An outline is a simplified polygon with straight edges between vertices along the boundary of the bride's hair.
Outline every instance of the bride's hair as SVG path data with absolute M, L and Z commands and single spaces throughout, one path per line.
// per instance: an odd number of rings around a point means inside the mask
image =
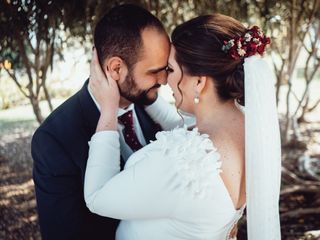
M 213 14 L 211 15 L 199 16 L 176 27 L 171 36 L 172 43 L 176 51 L 175 58 L 181 69 L 187 74 L 192 76 L 199 75 L 209 76 L 213 79 L 219 98 L 223 101 L 232 99 L 236 99 L 241 105 L 244 105 L 244 79 L 243 58 L 235 59 L 230 58 L 222 49 L 225 42 L 244 35 L 247 30 L 240 22 L 231 17 L 220 14 Z

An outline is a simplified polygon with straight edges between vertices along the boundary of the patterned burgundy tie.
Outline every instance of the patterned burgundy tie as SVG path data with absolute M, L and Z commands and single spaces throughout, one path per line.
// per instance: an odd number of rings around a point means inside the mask
M 135 132 L 133 124 L 133 114 L 132 110 L 129 111 L 119 117 L 118 118 L 119 122 L 124 125 L 123 134 L 125 141 L 128 145 L 133 151 L 136 151 L 143 147 L 139 141 Z

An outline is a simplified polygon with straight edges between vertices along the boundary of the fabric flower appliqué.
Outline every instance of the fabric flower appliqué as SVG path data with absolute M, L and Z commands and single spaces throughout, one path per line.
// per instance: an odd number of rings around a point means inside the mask
M 161 132 L 156 133 L 156 137 L 160 144 L 165 147 L 166 154 L 171 158 L 175 160 L 174 166 L 175 166 L 180 185 L 184 190 L 192 193 L 195 198 L 203 198 L 207 196 L 209 192 L 212 192 L 215 176 L 221 172 L 221 166 L 220 155 L 210 139 L 208 135 L 199 133 L 197 128 L 195 128 L 191 131 L 187 130 L 186 126 L 183 128 L 177 128 L 171 131 Z

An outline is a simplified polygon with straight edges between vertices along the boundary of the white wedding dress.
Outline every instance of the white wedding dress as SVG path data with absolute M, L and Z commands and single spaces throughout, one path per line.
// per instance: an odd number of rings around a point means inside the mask
M 103 216 L 116 218 L 122 220 L 117 230 L 116 240 L 173 240 L 177 239 L 204 240 L 222 240 L 230 238 L 229 234 L 236 222 L 241 218 L 244 208 L 246 209 L 248 240 L 280 240 L 279 201 L 281 177 L 281 146 L 274 85 L 274 76 L 264 60 L 256 56 L 251 56 L 244 61 L 246 106 L 245 110 L 245 156 L 246 178 L 246 205 L 236 210 L 220 175 L 221 162 L 219 160 L 219 149 L 214 148 L 214 143 L 205 135 L 200 135 L 196 129 L 189 131 L 185 128 L 173 129 L 180 123 L 180 118 L 174 107 L 168 104 L 161 97 L 153 104 L 146 108 L 147 113 L 166 130 L 156 135 L 157 140 L 133 154 L 128 160 L 124 170 L 120 172 L 120 154 L 119 133 L 115 131 L 98 132 L 91 139 L 85 179 L 84 193 L 87 206 L 91 211 Z M 185 122 L 188 126 L 191 118 L 186 118 Z
M 218 240 L 229 239 L 230 232 L 241 217 L 245 206 L 239 209 L 235 209 L 234 205 L 221 177 L 220 172 L 221 163 L 218 151 L 207 135 L 201 135 L 197 129 L 189 130 L 185 127 L 169 131 L 157 132 L 155 141 L 133 154 L 127 161 L 124 170 L 120 172 L 120 158 L 119 133 L 115 131 L 106 131 L 96 133 L 91 140 L 85 180 L 85 197 L 88 208 L 93 212 L 97 214 L 122 220 L 117 230 L 116 240 L 173 240 L 177 239 L 204 240 Z M 176 112 L 175 108 L 164 103 L 164 100 L 158 99 L 156 103 L 147 109 L 148 113 L 154 118 L 158 119 L 164 129 L 177 125 L 180 119 Z

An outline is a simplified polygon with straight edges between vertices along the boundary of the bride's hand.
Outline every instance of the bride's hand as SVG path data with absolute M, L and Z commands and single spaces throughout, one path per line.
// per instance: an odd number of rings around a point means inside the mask
M 231 231 L 229 235 L 230 239 L 229 237 L 230 240 L 235 239 L 237 239 L 238 228 L 237 224 L 236 224 Z
M 96 49 L 94 49 L 92 59 L 90 66 L 90 71 L 89 86 L 92 93 L 99 105 L 101 109 L 101 113 L 118 110 L 120 97 L 119 90 L 117 83 L 111 76 L 109 72 L 104 73 L 99 63 Z
M 117 130 L 117 114 L 119 105 L 120 95 L 118 86 L 116 81 L 113 79 L 107 70 L 105 75 L 99 63 L 97 53 L 95 48 L 93 51 L 93 55 L 90 67 L 90 72 L 89 87 L 94 97 L 98 103 L 100 107 L 100 118 L 97 127 L 97 131 L 112 130 Z

